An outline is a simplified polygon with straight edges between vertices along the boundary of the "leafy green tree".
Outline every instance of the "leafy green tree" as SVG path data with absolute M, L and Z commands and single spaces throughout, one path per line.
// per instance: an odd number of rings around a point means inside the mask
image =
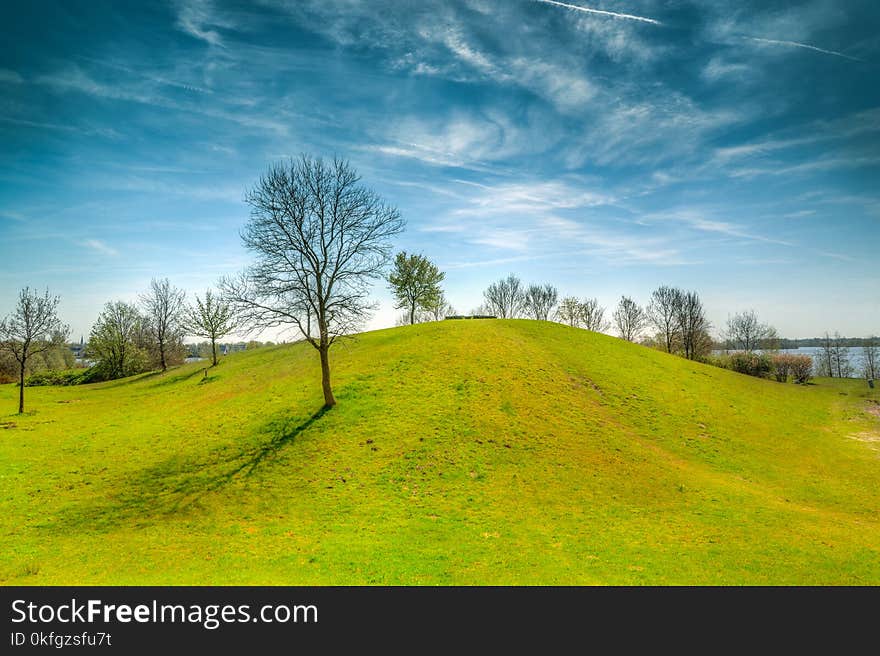
M 136 306 L 120 301 L 106 303 L 90 334 L 86 355 L 97 361 L 97 367 L 102 379 L 115 379 L 143 372 L 147 365 L 147 355 L 139 345 L 144 321 Z
M 443 292 L 440 285 L 445 276 L 430 260 L 421 254 L 409 255 L 405 251 L 397 254 L 391 271 L 388 276 L 388 282 L 396 300 L 395 308 L 407 310 L 410 324 L 416 323 L 417 311 L 431 312 L 443 303 Z
M 18 302 L 12 313 L 0 321 L 0 349 L 12 355 L 18 366 L 20 390 L 18 414 L 24 413 L 24 388 L 25 374 L 29 359 L 63 343 L 69 332 L 68 326 L 63 326 L 57 315 L 57 308 L 61 297 L 50 295 L 48 289 L 42 295 L 26 286 L 19 294 Z

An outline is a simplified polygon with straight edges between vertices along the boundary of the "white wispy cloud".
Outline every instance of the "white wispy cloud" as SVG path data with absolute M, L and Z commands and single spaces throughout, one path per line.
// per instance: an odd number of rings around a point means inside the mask
M 706 65 L 701 72 L 701 77 L 707 81 L 714 82 L 726 78 L 742 78 L 752 70 L 750 66 L 742 63 L 732 63 L 724 60 L 719 57 L 713 57 Z
M 856 261 L 856 258 L 846 254 L 837 253 L 828 251 L 816 250 L 815 252 L 819 255 L 823 257 L 834 259 L 842 261 L 849 262 Z
M 107 127 L 96 127 L 80 126 L 69 124 L 61 124 L 30 120 L 7 116 L 0 116 L 0 122 L 8 123 L 25 127 L 48 130 L 55 130 L 63 132 L 77 133 L 92 136 L 100 136 L 115 139 L 121 135 L 115 130 Z
M 699 232 L 719 235 L 752 241 L 791 247 L 793 243 L 788 241 L 769 237 L 755 232 L 746 226 L 728 221 L 715 218 L 711 210 L 705 210 L 698 208 L 683 208 L 658 213 L 646 214 L 639 221 L 649 224 L 677 223 Z
M 224 48 L 224 43 L 217 28 L 226 28 L 230 27 L 229 23 L 221 19 L 215 9 L 213 3 L 209 0 L 190 0 L 178 3 L 178 9 L 176 27 L 195 38 L 217 47 Z
M 96 239 L 88 239 L 83 242 L 83 245 L 101 254 L 111 256 L 116 256 L 120 253 L 103 241 Z
M 652 263 L 658 265 L 679 265 L 684 263 L 679 251 L 671 246 L 662 238 L 642 236 L 634 233 L 624 234 L 607 231 L 587 221 L 580 221 L 554 216 L 546 216 L 541 220 L 540 225 L 550 238 L 559 243 L 567 243 L 580 248 L 582 253 L 599 257 L 617 263 Z
M 285 115 L 284 111 L 276 111 L 273 116 L 261 114 L 253 111 L 243 112 L 233 99 L 219 97 L 214 104 L 207 105 L 185 99 L 170 98 L 158 88 L 165 82 L 153 79 L 147 83 L 136 81 L 103 80 L 94 75 L 94 71 L 88 71 L 75 64 L 68 64 L 57 71 L 39 76 L 35 79 L 37 83 L 61 92 L 77 92 L 105 99 L 137 103 L 170 110 L 185 112 L 230 122 L 261 132 L 273 132 L 286 137 L 290 131 L 290 124 L 278 119 L 274 115 Z
M 635 15 L 604 10 L 602 10 L 550 0 L 534 0 L 541 3 L 553 5 L 590 14 L 601 15 L 621 19 L 630 20 L 648 23 L 656 25 L 663 25 L 660 21 L 651 18 Z
M 386 156 L 414 159 L 433 166 L 458 167 L 476 171 L 502 173 L 493 163 L 510 158 L 541 153 L 553 147 L 561 136 L 558 126 L 551 126 L 529 121 L 516 121 L 501 110 L 487 109 L 478 113 L 456 111 L 451 114 L 432 117 L 408 116 L 389 125 L 376 125 L 375 144 L 362 146 L 362 150 L 376 152 Z
M 18 212 L 11 211 L 5 210 L 0 210 L 0 218 L 21 223 L 25 222 L 28 220 L 26 216 Z
M 8 69 L 0 68 L 0 84 L 4 83 L 11 84 L 21 84 L 23 80 L 22 76 L 18 72 Z
M 565 163 L 572 168 L 577 168 L 588 162 L 603 165 L 654 165 L 668 161 L 681 162 L 691 155 L 700 154 L 706 143 L 713 135 L 734 125 L 745 123 L 752 115 L 749 107 L 707 110 L 692 99 L 680 93 L 659 89 L 637 100 L 605 93 L 600 102 L 605 108 L 584 125 L 584 134 L 570 141 L 564 151 Z
M 825 54 L 839 57 L 858 62 L 863 62 L 865 60 L 839 52 L 825 49 L 812 45 L 793 41 L 772 39 L 746 36 L 745 39 L 762 44 L 801 48 L 810 50 Z
M 493 185 L 485 185 L 461 180 L 457 183 L 474 187 L 477 191 L 471 196 L 469 205 L 453 211 L 452 216 L 474 216 L 507 215 L 521 213 L 535 213 L 588 208 L 614 204 L 617 200 L 613 196 L 558 181 L 538 181 L 527 183 L 508 183 Z

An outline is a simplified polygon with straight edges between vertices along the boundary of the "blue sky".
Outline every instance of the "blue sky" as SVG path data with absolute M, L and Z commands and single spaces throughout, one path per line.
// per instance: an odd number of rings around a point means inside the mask
M 666 283 L 700 291 L 717 331 L 730 313 L 750 307 L 787 337 L 810 336 L 829 330 L 857 336 L 880 331 L 880 6 L 875 0 L 789 2 L 630 0 L 563 3 L 533 0 L 380 1 L 259 1 L 2 3 L 0 17 L 0 315 L 9 311 L 20 286 L 48 287 L 62 296 L 62 312 L 76 336 L 87 333 L 105 300 L 134 300 L 155 276 L 192 291 L 200 291 L 249 262 L 237 235 L 248 214 L 242 195 L 271 161 L 301 153 L 349 158 L 368 184 L 400 209 L 408 224 L 396 247 L 425 253 L 447 272 L 447 295 L 461 313 L 476 307 L 487 284 L 512 271 L 528 282 L 554 282 L 563 294 L 597 297 L 610 308 L 623 293 L 645 302 L 654 287 Z M 392 326 L 396 313 L 381 282 L 375 292 L 382 305 L 369 327 Z

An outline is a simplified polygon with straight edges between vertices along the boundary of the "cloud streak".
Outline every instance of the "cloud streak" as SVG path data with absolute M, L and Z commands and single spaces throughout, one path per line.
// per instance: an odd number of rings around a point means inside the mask
M 746 39 L 754 42 L 766 44 L 801 48 L 810 50 L 847 59 L 853 61 L 864 62 L 865 60 L 838 52 L 821 48 L 808 44 L 793 41 L 769 39 L 754 37 L 743 37 Z
M 101 254 L 112 256 L 117 256 L 118 252 L 101 240 L 93 239 L 88 239 L 83 242 L 83 245 Z
M 586 13 L 606 16 L 621 19 L 643 22 L 660 26 L 663 24 L 660 21 L 650 18 L 629 14 L 591 8 L 560 2 L 553 0 L 535 0 L 538 2 L 557 6 Z

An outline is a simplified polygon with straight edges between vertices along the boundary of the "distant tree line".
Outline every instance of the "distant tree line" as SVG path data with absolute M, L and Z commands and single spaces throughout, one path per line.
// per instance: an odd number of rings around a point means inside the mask
M 183 340 L 191 336 L 204 340 L 194 351 L 218 364 L 222 339 L 231 334 L 259 333 L 270 328 L 293 329 L 318 352 L 325 409 L 336 405 L 331 383 L 330 348 L 342 338 L 359 330 L 376 305 L 369 300 L 370 281 L 383 277 L 393 294 L 401 325 L 438 320 L 456 314 L 442 287 L 446 274 L 423 254 L 400 252 L 392 258 L 391 241 L 405 226 L 399 212 L 364 185 L 349 162 L 337 158 L 330 161 L 305 156 L 272 165 L 245 196 L 252 213 L 242 232 L 242 241 L 254 258 L 252 264 L 234 276 L 220 278 L 218 287 L 190 300 L 166 278 L 153 279 L 135 303 L 113 301 L 106 303 L 92 328 L 84 356 L 94 363 L 87 375 L 45 375 L 39 380 L 55 385 L 123 377 L 147 371 L 163 371 L 182 362 L 194 349 Z M 553 321 L 598 333 L 614 329 L 619 337 L 692 360 L 701 360 L 753 375 L 805 382 L 811 374 L 804 359 L 775 352 L 787 343 L 751 309 L 729 316 L 720 343 L 710 337 L 711 326 L 698 292 L 665 285 L 655 289 L 644 307 L 625 294 L 610 312 L 594 298 L 563 297 L 552 283 L 524 283 L 513 273 L 485 288 L 482 302 L 473 315 Z M 74 356 L 65 344 L 70 330 L 57 317 L 58 297 L 24 288 L 13 311 L 0 322 L 0 379 L 20 383 L 19 412 L 23 412 L 25 379 L 38 371 L 70 369 Z M 854 340 L 826 334 L 822 339 L 797 341 L 821 348 L 815 364 L 820 375 L 841 377 L 853 375 L 849 348 L 862 348 L 865 377 L 877 378 L 880 350 L 877 338 Z M 723 355 L 713 354 L 713 348 L 728 351 Z

